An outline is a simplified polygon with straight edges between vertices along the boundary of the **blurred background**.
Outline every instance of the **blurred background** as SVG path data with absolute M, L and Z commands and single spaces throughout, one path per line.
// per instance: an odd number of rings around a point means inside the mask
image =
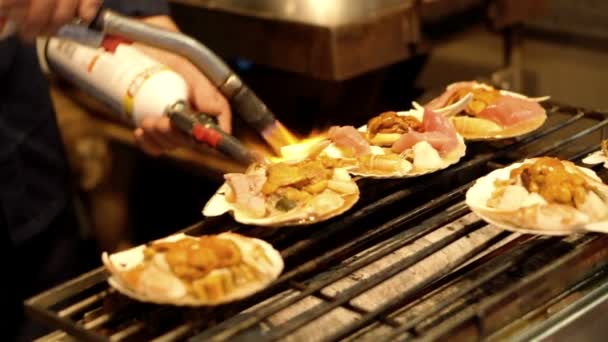
M 555 0 L 293 0 L 173 0 L 171 4 L 174 18 L 184 32 L 200 40 L 225 59 L 289 129 L 301 136 L 337 124 L 359 125 L 382 111 L 409 109 L 413 100 L 423 101 L 455 81 L 478 79 L 533 96 L 550 95 L 554 100 L 591 109 L 608 110 L 608 97 L 603 95 L 608 71 L 608 2 L 597 0 L 575 1 Z M 150 158 L 136 148 L 129 130 L 104 119 L 103 110 L 82 100 L 63 82 L 54 80 L 52 93 L 74 172 L 74 191 L 78 196 L 77 207 L 85 235 L 99 242 L 101 249 L 115 250 L 175 232 L 203 219 L 201 209 L 221 183 L 223 173 L 242 170 L 238 165 L 210 151 L 177 151 L 158 158 Z M 260 143 L 236 117 L 235 135 L 250 145 Z

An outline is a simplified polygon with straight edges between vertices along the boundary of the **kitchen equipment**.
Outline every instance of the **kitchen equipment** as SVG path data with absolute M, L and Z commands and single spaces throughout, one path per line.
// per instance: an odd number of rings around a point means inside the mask
M 306 0 L 171 0 L 172 15 L 184 31 L 202 41 L 215 52 L 227 59 L 243 58 L 257 65 L 300 75 L 310 79 L 329 81 L 347 81 L 383 69 L 422 53 L 427 53 L 434 47 L 451 40 L 474 25 L 485 24 L 491 30 L 499 30 L 538 16 L 547 4 L 548 0 L 326 0 L 322 1 Z
M 51 71 L 72 82 L 80 88 L 105 104 L 116 113 L 121 113 L 124 122 L 138 127 L 145 116 L 154 115 L 167 115 L 180 130 L 192 137 L 194 141 L 207 145 L 224 153 L 246 166 L 255 160 L 253 154 L 234 137 L 222 131 L 211 117 L 202 113 L 195 113 L 188 104 L 189 89 L 184 79 L 165 65 L 147 56 L 129 43 L 112 37 L 108 37 L 99 40 L 100 49 L 81 44 L 69 39 L 49 38 L 43 46 L 43 59 Z M 74 30 L 67 32 L 63 28 L 59 33 L 77 34 L 79 38 L 84 38 L 88 43 L 96 42 L 95 35 L 81 35 L 78 26 L 73 25 Z
M 359 340 L 503 340 L 528 341 L 538 337 L 574 336 L 588 340 L 603 336 L 600 328 L 607 323 L 605 313 L 608 281 L 608 235 L 593 233 L 560 237 L 536 236 L 507 232 L 488 224 L 470 212 L 464 200 L 465 193 L 474 180 L 492 170 L 528 157 L 550 155 L 578 162 L 590 152 L 597 150 L 608 124 L 608 114 L 552 102 L 545 102 L 549 117 L 545 125 L 531 134 L 507 141 L 471 143 L 466 158 L 444 171 L 409 180 L 361 180 L 361 201 L 347 213 L 330 221 L 301 229 L 268 230 L 240 225 L 226 216 L 208 219 L 184 230 L 192 235 L 234 230 L 265 239 L 280 251 L 286 266 L 284 273 L 265 291 L 238 303 L 204 310 L 187 310 L 171 307 L 147 305 L 121 297 L 107 286 L 104 269 L 97 269 L 29 299 L 25 307 L 32 317 L 60 330 L 45 337 L 42 341 L 60 341 L 70 336 L 90 341 L 123 340 L 192 341 Z M 608 179 L 608 171 L 598 164 L 594 169 L 604 180 Z
M 173 105 L 176 101 L 168 101 L 170 97 L 175 97 L 179 91 L 181 100 L 184 100 L 182 81 L 178 80 L 175 73 L 170 77 L 169 72 L 160 65 L 153 66 L 153 62 L 142 54 L 137 55 L 136 49 L 129 49 L 129 44 L 134 41 L 170 51 L 184 56 L 200 69 L 229 101 L 234 109 L 251 127 L 255 129 L 277 153 L 282 146 L 292 143 L 297 140 L 274 116 L 266 106 L 221 59 L 201 43 L 181 33 L 168 31 L 116 13 L 110 10 L 104 9 L 99 12 L 95 20 L 87 25 L 75 23 L 66 25 L 58 31 L 58 37 L 47 38 L 47 44 L 43 44 L 48 65 L 72 80 L 116 110 L 132 116 L 136 123 L 141 116 L 137 111 L 131 114 L 127 107 L 132 104 L 116 104 L 124 101 L 116 96 L 113 84 L 101 83 L 102 78 L 105 83 L 109 75 L 100 72 L 96 79 L 88 69 L 95 68 L 98 61 L 86 58 L 96 58 L 94 47 L 103 46 L 107 53 L 103 54 L 104 60 L 114 59 L 111 63 L 125 64 L 120 72 L 132 76 L 126 77 L 114 71 L 114 81 L 120 80 L 122 86 L 131 86 L 151 89 L 151 74 L 162 73 L 165 79 L 172 79 L 165 85 L 167 93 L 159 90 L 155 92 L 160 99 L 147 93 L 145 102 L 150 101 L 157 104 Z M 246 150 L 235 139 L 206 124 L 207 130 L 212 129 L 217 134 L 205 135 L 214 138 L 210 141 L 213 146 L 218 135 L 229 143 L 217 145 L 224 151 L 246 163 L 254 160 L 253 155 L 246 156 Z M 76 55 L 84 59 L 88 64 L 75 65 L 72 59 Z M 135 59 L 142 59 L 148 62 L 147 68 L 137 65 Z M 106 68 L 105 72 L 112 72 L 114 68 Z M 157 88 L 161 86 L 157 76 Z M 170 85 L 175 85 L 177 89 L 171 89 Z M 145 87 L 141 86 L 141 82 L 147 83 Z M 122 56 L 108 56 L 118 54 Z M 184 116 L 182 122 L 188 117 Z
M 92 27 L 96 28 L 107 34 L 120 36 L 120 37 L 177 53 L 187 58 L 205 74 L 210 80 L 229 101 L 236 112 L 263 137 L 270 146 L 278 153 L 280 147 L 297 141 L 281 124 L 269 109 L 245 83 L 214 53 L 204 45 L 192 38 L 180 33 L 168 31 L 119 14 L 109 10 L 103 10 L 92 23 Z

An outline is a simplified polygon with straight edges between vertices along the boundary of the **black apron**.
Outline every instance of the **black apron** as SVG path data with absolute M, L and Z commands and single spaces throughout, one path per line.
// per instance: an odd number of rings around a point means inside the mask
M 1 289 L 0 302 L 10 317 L 9 331 L 2 334 L 10 339 L 20 330 L 21 339 L 30 339 L 34 334 L 31 329 L 23 335 L 23 325 L 32 324 L 23 320 L 21 308 L 22 300 L 76 276 L 84 270 L 78 262 L 85 250 L 92 251 L 79 240 L 77 222 L 71 208 L 70 171 L 49 92 L 47 81 L 40 70 L 34 45 L 26 45 L 15 38 L 0 40 L 0 246 L 8 255 L 10 266 L 3 271 L 3 279 L 10 279 L 10 284 L 5 283 Z M 146 0 L 107 0 L 104 5 L 126 15 L 141 16 L 169 14 L 166 1 Z

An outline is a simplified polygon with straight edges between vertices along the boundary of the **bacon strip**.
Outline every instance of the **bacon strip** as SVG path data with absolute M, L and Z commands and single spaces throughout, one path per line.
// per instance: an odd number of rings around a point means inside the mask
M 445 117 L 436 113 L 429 109 L 425 109 L 423 120 L 423 133 L 413 131 L 402 135 L 392 146 L 392 151 L 396 153 L 400 153 L 413 146 L 420 141 L 426 141 L 442 155 L 449 153 L 457 147 L 459 143 L 455 129 L 451 122 Z
M 359 156 L 364 155 L 370 153 L 370 145 L 359 131 L 355 127 L 351 126 L 334 126 L 330 128 L 328 134 L 329 138 L 335 143 L 337 147 L 344 148 L 348 148 L 352 149 L 354 156 Z
M 223 175 L 234 196 L 236 204 L 256 217 L 263 217 L 266 213 L 266 209 L 265 200 L 261 191 L 266 179 L 265 175 L 231 173 L 230 174 Z

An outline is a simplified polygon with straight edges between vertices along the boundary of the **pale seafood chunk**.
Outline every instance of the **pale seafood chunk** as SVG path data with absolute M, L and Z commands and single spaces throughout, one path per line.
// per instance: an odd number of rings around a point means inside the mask
M 323 215 L 329 213 L 338 209 L 345 203 L 344 198 L 340 195 L 332 191 L 325 191 L 319 195 L 314 197 L 309 203 L 313 213 L 317 215 Z
M 429 143 L 425 141 L 421 141 L 414 145 L 413 149 L 414 159 L 413 164 L 415 168 L 419 170 L 432 169 L 437 169 L 441 167 L 443 163 L 443 161 L 437 150 L 434 149 Z
M 351 182 L 336 180 L 329 180 L 327 183 L 327 187 L 337 193 L 342 194 L 352 194 L 357 193 L 358 189 L 356 184 Z

